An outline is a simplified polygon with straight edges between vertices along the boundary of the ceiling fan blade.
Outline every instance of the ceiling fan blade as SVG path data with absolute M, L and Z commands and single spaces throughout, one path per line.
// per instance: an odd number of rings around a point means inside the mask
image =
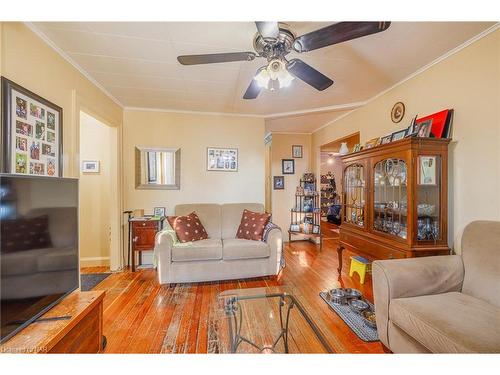
M 253 78 L 245 93 L 243 97 L 245 99 L 255 99 L 260 93 L 262 89 L 262 87 L 258 85 L 257 81 L 254 79 Z
M 306 52 L 357 38 L 384 31 L 389 28 L 391 22 L 340 22 L 317 30 L 303 35 L 295 39 L 293 47 L 298 52 Z
M 305 82 L 320 91 L 322 91 L 329 87 L 333 84 L 332 80 L 315 69 L 301 60 L 299 59 L 291 59 L 287 66 L 287 69 L 289 73 Z
M 221 63 L 225 62 L 246 61 L 250 61 L 254 60 L 257 55 L 252 52 L 238 52 L 236 53 L 220 53 L 214 54 L 192 55 L 186 55 L 178 56 L 177 59 L 182 65 L 193 65 L 202 64 Z
M 270 21 L 256 21 L 256 26 L 260 35 L 265 39 L 278 39 L 279 35 L 279 27 L 278 22 Z

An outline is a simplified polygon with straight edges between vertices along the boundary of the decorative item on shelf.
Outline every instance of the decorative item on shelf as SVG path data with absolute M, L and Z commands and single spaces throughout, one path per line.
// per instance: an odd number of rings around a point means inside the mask
M 429 133 L 426 137 L 430 136 L 436 138 L 450 138 L 451 136 L 453 115 L 453 109 L 448 109 L 426 116 L 416 120 L 416 124 L 420 125 L 424 123 L 431 119 L 431 123 Z
M 424 156 L 420 155 L 419 158 L 419 164 L 418 185 L 436 185 L 436 156 Z
M 405 138 L 407 131 L 407 129 L 403 129 L 392 133 L 391 142 L 393 142 Z
M 221 148 L 207 147 L 207 171 L 221 171 L 238 172 L 238 148 Z
M 300 225 L 298 224 L 291 224 L 290 227 L 290 231 L 295 232 L 300 232 Z
M 295 173 L 295 169 L 294 166 L 295 160 L 293 159 L 282 159 L 282 174 L 293 174 Z
M 302 180 L 307 183 L 315 183 L 315 179 L 314 174 L 315 173 L 307 172 L 303 174 L 303 176 Z
M 292 157 L 295 158 L 302 158 L 303 156 L 303 146 L 301 145 L 292 145 Z
M 274 190 L 282 190 L 285 188 L 284 185 L 284 176 L 274 176 L 273 179 L 273 186 Z
M 353 147 L 352 153 L 353 151 L 353 153 L 358 152 L 362 150 L 362 148 L 361 144 L 355 144 Z
M 342 142 L 339 150 L 340 155 L 344 155 L 350 152 L 349 151 L 349 150 L 346 142 Z
M 297 186 L 296 189 L 296 195 L 301 196 L 305 195 L 304 189 L 305 188 L 301 186 Z
M 405 112 L 405 107 L 403 103 L 401 102 L 397 102 L 393 107 L 391 111 L 391 119 L 394 123 L 398 123 L 403 119 Z
M 415 115 L 415 116 L 412 120 L 407 130 L 405 137 L 412 137 L 417 136 L 418 132 L 418 126 L 416 122 L 418 115 Z
M 313 225 L 312 229 L 312 233 L 315 234 L 319 234 L 320 232 L 320 227 L 321 229 L 320 225 Z
M 380 144 L 386 144 L 391 142 L 392 137 L 392 133 L 387 135 L 386 135 L 380 138 Z
M 164 207 L 155 207 L 153 212 L 153 216 L 156 217 L 165 217 L 166 215 L 166 208 Z
M 432 119 L 428 119 L 428 120 L 421 122 L 416 125 L 418 125 L 417 136 L 421 138 L 425 138 L 430 136 L 431 134 L 431 129 L 433 120 Z
M 82 165 L 81 169 L 82 173 L 91 173 L 98 174 L 100 171 L 100 162 L 98 161 L 82 161 Z
M 25 175 L 35 175 L 53 177 L 59 177 L 63 176 L 62 147 L 62 134 L 63 128 L 62 121 L 63 115 L 62 108 L 2 76 L 1 80 L 2 90 L 2 133 L 0 137 L 1 145 L 0 149 L 3 166 L 0 172 Z
M 372 148 L 376 146 L 380 143 L 380 138 L 378 137 L 371 139 L 365 143 L 364 148 L 364 149 L 368 149 Z

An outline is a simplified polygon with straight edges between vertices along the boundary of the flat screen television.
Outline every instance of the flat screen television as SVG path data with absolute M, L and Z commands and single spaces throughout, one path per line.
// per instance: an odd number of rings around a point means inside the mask
M 6 174 L 0 174 L 0 256 L 1 342 L 5 341 L 38 318 L 79 286 L 78 237 L 78 179 L 26 176 Z

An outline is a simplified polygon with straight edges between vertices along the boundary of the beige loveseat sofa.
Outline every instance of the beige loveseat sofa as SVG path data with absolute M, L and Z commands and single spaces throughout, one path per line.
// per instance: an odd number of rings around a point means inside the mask
M 158 233 L 156 238 L 155 255 L 158 275 L 160 284 L 187 282 L 197 282 L 246 278 L 277 275 L 280 269 L 280 264 L 282 248 L 282 234 L 279 228 L 272 229 L 268 234 L 266 242 L 241 239 L 236 239 L 236 233 L 240 223 L 243 210 L 247 209 L 256 212 L 264 212 L 263 204 L 247 204 L 184 204 L 175 206 L 175 216 L 186 215 L 195 211 L 208 234 L 208 239 L 184 244 L 176 242 L 171 230 L 166 229 Z
M 465 228 L 462 239 L 462 255 L 455 255 L 379 261 L 373 262 L 373 284 L 376 315 L 379 338 L 394 353 L 500 353 L 500 222 L 486 221 L 477 221 L 470 224 Z

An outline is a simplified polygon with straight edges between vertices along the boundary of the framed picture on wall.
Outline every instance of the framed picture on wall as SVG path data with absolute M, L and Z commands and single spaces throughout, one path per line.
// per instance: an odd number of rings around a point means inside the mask
M 100 171 L 100 162 L 98 161 L 82 161 L 82 172 L 85 173 L 99 173 Z
M 62 108 L 2 76 L 1 80 L 2 92 L 2 115 L 1 172 L 25 175 L 36 175 L 54 177 L 62 177 Z
M 292 159 L 282 159 L 282 174 L 293 174 L 295 173 L 294 168 L 294 162 L 296 162 Z
M 302 145 L 292 145 L 292 157 L 295 158 L 302 158 L 303 153 L 302 155 L 303 148 Z
M 274 176 L 273 179 L 273 189 L 276 190 L 283 190 L 284 188 L 284 176 Z
M 207 147 L 207 171 L 219 171 L 238 172 L 238 148 L 221 148 Z

